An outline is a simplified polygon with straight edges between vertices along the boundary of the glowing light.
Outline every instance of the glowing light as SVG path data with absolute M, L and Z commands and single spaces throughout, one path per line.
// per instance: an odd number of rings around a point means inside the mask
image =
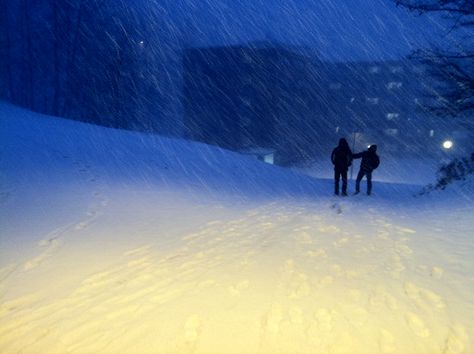
M 442 145 L 444 149 L 451 149 L 453 146 L 453 142 L 451 140 L 448 140 L 444 141 Z

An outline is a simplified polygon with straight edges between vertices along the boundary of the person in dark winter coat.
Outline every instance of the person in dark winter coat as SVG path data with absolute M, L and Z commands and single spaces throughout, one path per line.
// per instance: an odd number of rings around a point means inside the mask
M 331 155 L 331 160 L 334 166 L 335 192 L 336 195 L 339 195 L 339 182 L 342 177 L 342 195 L 347 196 L 347 175 L 348 169 L 352 162 L 352 153 L 347 142 L 345 138 L 341 138 L 337 147 L 333 151 Z
M 379 166 L 380 162 L 379 156 L 376 153 L 377 149 L 377 145 L 371 145 L 368 150 L 364 151 L 360 153 L 353 154 L 354 159 L 362 158 L 359 171 L 357 176 L 356 183 L 356 189 L 355 193 L 358 194 L 360 191 L 360 183 L 365 175 L 367 179 L 367 195 L 370 195 L 372 190 L 372 172 Z

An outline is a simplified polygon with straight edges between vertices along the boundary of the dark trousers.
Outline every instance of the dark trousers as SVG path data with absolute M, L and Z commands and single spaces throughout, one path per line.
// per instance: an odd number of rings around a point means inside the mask
M 367 194 L 371 195 L 372 185 L 372 171 L 365 171 L 361 169 L 362 170 L 359 170 L 356 181 L 356 193 L 360 192 L 360 183 L 364 176 L 368 177 L 367 178 Z
M 342 179 L 342 194 L 346 195 L 347 193 L 347 169 L 341 169 L 335 168 L 335 172 L 334 176 L 335 182 L 335 194 L 339 194 L 339 184 L 341 177 Z

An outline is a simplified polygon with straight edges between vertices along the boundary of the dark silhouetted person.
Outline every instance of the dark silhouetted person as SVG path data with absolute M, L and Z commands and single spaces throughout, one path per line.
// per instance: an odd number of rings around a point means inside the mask
M 356 183 L 356 189 L 355 194 L 358 194 L 360 191 L 360 183 L 365 175 L 367 179 L 367 195 L 370 195 L 372 190 L 372 172 L 379 166 L 380 162 L 379 156 L 376 154 L 377 146 L 375 145 L 371 145 L 368 150 L 353 155 L 354 159 L 362 158 L 359 171 L 357 176 Z
M 342 177 L 342 195 L 347 196 L 347 175 L 348 169 L 352 162 L 352 153 L 347 142 L 343 137 L 339 141 L 339 145 L 334 149 L 331 155 L 331 160 L 334 166 L 335 192 L 336 195 L 339 195 L 339 182 Z

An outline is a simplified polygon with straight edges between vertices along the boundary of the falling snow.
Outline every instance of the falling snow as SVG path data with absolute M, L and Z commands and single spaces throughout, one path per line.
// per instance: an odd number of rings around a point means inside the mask
M 409 11 L 392 0 L 231 0 L 41 1 L 5 1 L 0 12 L 0 353 L 436 353 L 457 354 L 474 352 L 474 227 L 473 126 L 471 109 L 452 116 L 434 114 L 429 105 L 446 103 L 450 98 L 424 61 L 409 58 L 411 53 L 436 45 L 469 58 L 458 67 L 472 77 L 473 26 L 438 13 L 422 14 Z M 377 143 L 381 164 L 373 173 L 373 194 L 367 197 L 365 180 L 360 194 L 353 195 L 359 163 L 356 159 L 349 170 L 349 197 L 335 197 L 330 152 L 344 136 L 355 154 Z M 473 93 L 462 81 L 455 81 L 462 94 Z M 469 104 L 473 98 L 461 96 L 455 105 Z

